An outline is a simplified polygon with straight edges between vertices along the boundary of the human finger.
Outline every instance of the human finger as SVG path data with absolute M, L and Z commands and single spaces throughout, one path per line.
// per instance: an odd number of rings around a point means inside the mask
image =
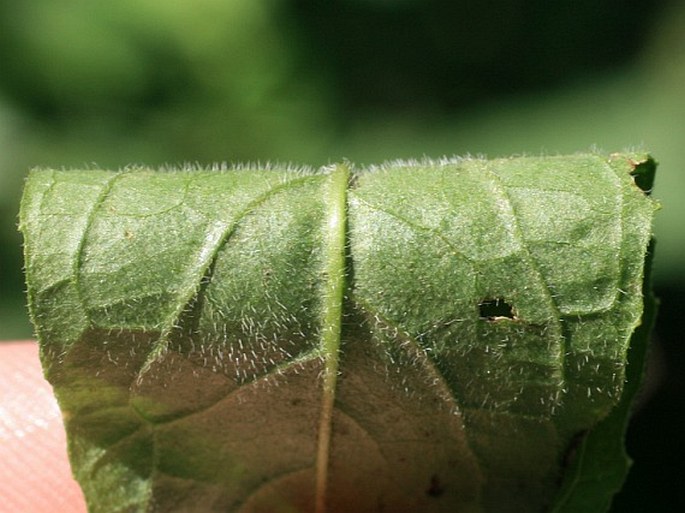
M 82 513 L 87 511 L 81 490 L 71 474 L 67 456 L 65 434 L 59 409 L 50 386 L 43 376 L 39 360 L 37 343 L 30 341 L 17 342 L 0 342 L 0 496 L 3 500 L 3 511 L 14 511 L 28 513 L 43 513 L 48 511 L 58 513 Z

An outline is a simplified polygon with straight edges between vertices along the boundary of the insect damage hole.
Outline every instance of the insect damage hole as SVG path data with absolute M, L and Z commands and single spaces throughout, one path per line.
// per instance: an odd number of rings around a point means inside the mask
M 507 301 L 502 298 L 486 298 L 479 303 L 479 317 L 485 320 L 492 321 L 504 318 L 512 319 L 516 318 L 514 310 L 512 306 Z
M 647 196 L 651 195 L 656 167 L 656 162 L 652 159 L 648 159 L 641 161 L 636 161 L 630 158 L 629 162 L 632 169 L 630 173 L 634 184 L 636 186 Z

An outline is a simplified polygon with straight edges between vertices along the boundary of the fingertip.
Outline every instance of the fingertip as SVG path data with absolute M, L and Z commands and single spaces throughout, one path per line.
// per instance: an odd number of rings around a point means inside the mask
M 75 513 L 86 512 L 86 507 L 81 490 L 71 475 L 66 449 L 66 440 L 60 412 L 50 386 L 43 376 L 38 355 L 38 346 L 34 341 L 18 342 L 0 342 L 0 496 L 7 511 L 30 513 L 38 512 Z

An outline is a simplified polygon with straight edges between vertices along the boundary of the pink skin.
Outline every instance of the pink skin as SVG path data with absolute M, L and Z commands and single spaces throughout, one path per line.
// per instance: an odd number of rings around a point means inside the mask
M 0 499 L 0 510 L 27 513 L 86 513 L 86 506 L 78 484 L 72 478 L 67 457 L 65 435 L 59 410 L 50 386 L 43 377 L 38 355 L 38 345 L 31 341 L 17 342 L 0 342 Z

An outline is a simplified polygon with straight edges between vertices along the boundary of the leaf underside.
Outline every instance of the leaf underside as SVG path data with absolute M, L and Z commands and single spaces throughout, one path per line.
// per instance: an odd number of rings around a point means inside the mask
M 648 196 L 655 164 L 647 155 L 585 156 L 398 162 L 356 171 L 342 165 L 316 170 L 286 168 L 77 171 L 33 170 L 27 182 L 20 217 L 24 235 L 29 305 L 41 346 L 42 363 L 64 413 L 72 467 L 92 512 L 462 512 L 601 511 L 618 485 L 601 486 L 598 470 L 578 462 L 602 456 L 608 473 L 626 474 L 627 460 L 621 449 L 603 450 L 621 440 L 637 373 L 625 388 L 627 348 L 643 313 L 643 271 L 655 204 Z M 602 499 L 573 506 L 586 490 Z M 595 427 L 614 419 L 609 435 L 595 434 Z

